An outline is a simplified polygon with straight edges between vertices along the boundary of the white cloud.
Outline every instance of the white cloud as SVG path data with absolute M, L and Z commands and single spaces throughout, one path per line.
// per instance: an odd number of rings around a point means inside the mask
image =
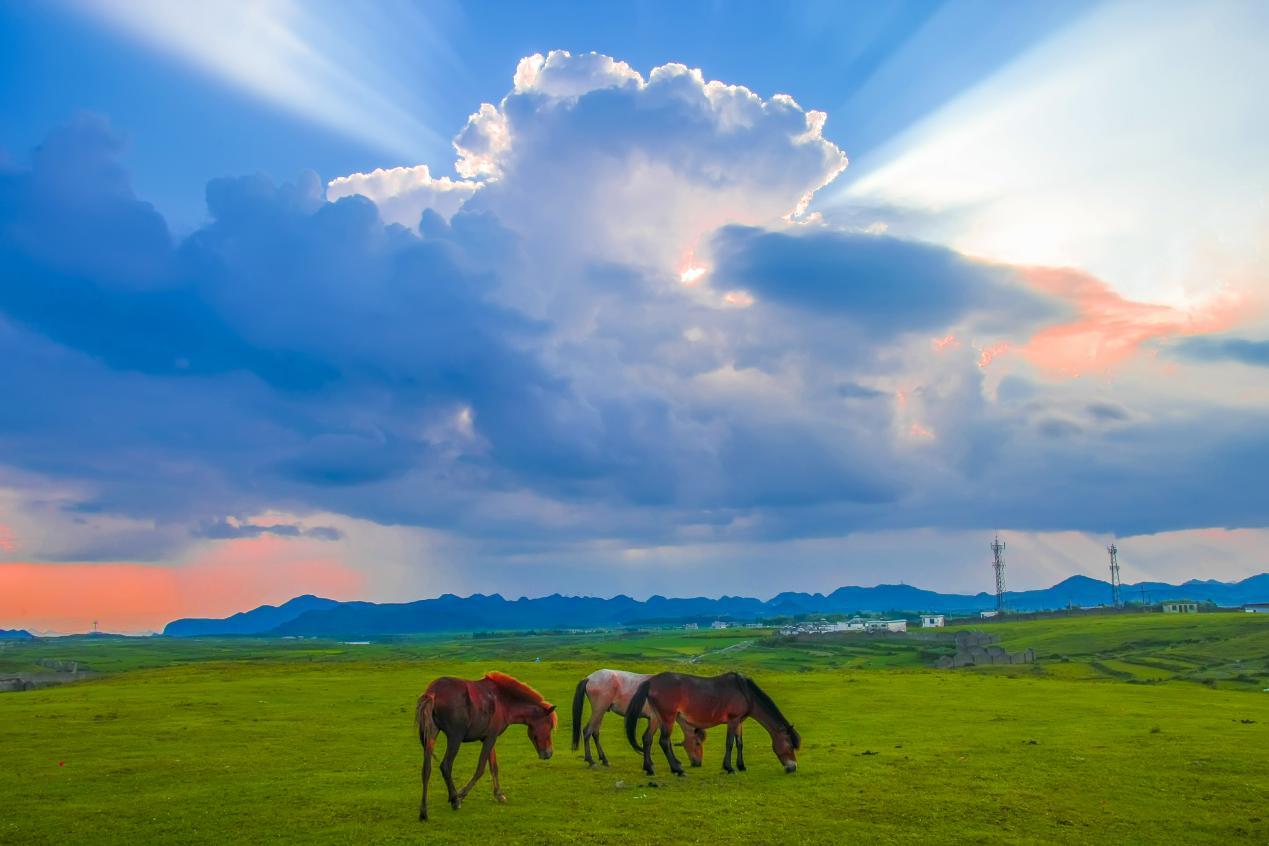
M 410 228 L 417 226 L 423 209 L 431 208 L 447 220 L 481 187 L 481 183 L 467 180 L 454 180 L 447 177 L 433 178 L 427 165 L 374 170 L 370 173 L 356 173 L 329 181 L 327 188 L 327 198 L 332 201 L 346 196 L 363 195 L 377 203 L 383 221 L 398 223 Z
M 498 105 L 484 103 L 455 138 L 457 174 L 487 184 L 467 207 L 495 212 L 502 223 L 523 235 L 544 278 L 558 276 L 559 267 L 574 260 L 626 261 L 677 274 L 673 266 L 708 233 L 729 222 L 764 226 L 801 213 L 812 194 L 834 179 L 847 164 L 843 152 L 823 137 L 824 113 L 804 111 L 790 96 L 780 94 L 765 100 L 745 87 L 704 80 L 701 72 L 676 63 L 654 68 L 646 80 L 628 65 L 599 54 L 557 51 L 520 60 L 512 89 Z M 387 190 L 354 174 L 332 182 L 410 211 L 440 202 L 430 170 L 413 168 Z

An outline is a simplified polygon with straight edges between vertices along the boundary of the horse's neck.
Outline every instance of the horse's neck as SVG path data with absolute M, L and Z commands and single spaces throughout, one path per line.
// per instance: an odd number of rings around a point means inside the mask
M 785 731 L 788 727 L 784 720 L 778 718 L 767 708 L 760 702 L 755 702 L 750 716 L 767 730 L 769 734 L 774 736 L 779 732 Z
M 525 701 L 517 700 L 506 705 L 505 710 L 509 724 L 526 724 L 532 716 L 534 711 L 540 708 L 539 705 Z

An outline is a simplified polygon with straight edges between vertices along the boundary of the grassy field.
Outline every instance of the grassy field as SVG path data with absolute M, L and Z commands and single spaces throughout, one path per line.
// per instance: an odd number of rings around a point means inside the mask
M 1149 615 L 1006 622 L 983 626 L 1011 649 L 1035 647 L 1040 664 L 936 672 L 924 666 L 937 645 L 885 638 L 817 644 L 785 642 L 760 631 L 407 639 L 361 646 L 330 642 L 235 639 L 172 641 L 69 640 L 0 649 L 0 675 L 44 659 L 81 660 L 104 674 L 88 682 L 0 696 L 0 842 L 11 843 L 558 843 L 1019 842 L 1269 842 L 1269 618 L 1212 613 L 1189 618 Z M 705 674 L 735 668 L 757 677 L 801 730 L 805 741 L 796 775 L 784 775 L 757 724 L 747 729 L 749 772 L 728 777 L 720 771 L 723 731 L 711 732 L 704 767 L 675 780 L 657 754 L 658 776 L 648 779 L 610 714 L 603 735 L 614 766 L 589 770 L 568 748 L 569 718 L 563 714 L 554 759 L 538 761 L 521 727 L 512 728 L 498 745 L 508 806 L 494 804 L 486 778 L 456 814 L 445 805 L 443 787 L 433 794 L 431 823 L 416 822 L 420 752 L 412 720 L 414 699 L 431 678 L 503 669 L 532 683 L 566 710 L 576 679 L 601 665 L 647 670 L 673 668 Z M 455 774 L 467 778 L 477 755 L 474 745 L 460 755 Z

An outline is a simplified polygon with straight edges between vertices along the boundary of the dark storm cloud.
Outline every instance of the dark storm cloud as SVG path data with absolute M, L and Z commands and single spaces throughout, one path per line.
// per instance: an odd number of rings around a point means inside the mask
M 948 248 L 879 235 L 823 230 L 792 234 L 729 225 L 718 232 L 713 241 L 717 277 L 725 286 L 747 288 L 761 298 L 796 307 L 834 315 L 877 337 L 915 330 L 933 331 L 976 315 L 994 327 L 1011 320 L 1016 328 L 1058 318 L 1065 312 L 1061 305 L 1024 287 L 1011 268 L 972 260 Z
M 1269 367 L 1269 341 L 1253 340 L 1228 337 L 1197 336 L 1183 339 L 1175 344 L 1173 348 L 1177 355 L 1193 360 L 1208 361 L 1233 361 L 1255 367 Z
M 330 541 L 339 540 L 343 535 L 337 528 L 324 526 L 305 527 L 291 523 L 286 523 L 263 525 L 243 523 L 232 523 L 225 520 L 221 520 L 202 525 L 192 531 L 193 536 L 211 539 L 226 539 L 259 537 L 265 533 L 285 537 L 306 537 Z

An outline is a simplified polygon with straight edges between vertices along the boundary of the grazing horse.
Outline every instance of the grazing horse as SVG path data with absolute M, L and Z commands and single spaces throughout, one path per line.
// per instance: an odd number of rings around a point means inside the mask
M 797 770 L 796 751 L 800 748 L 801 738 L 793 725 L 789 723 L 769 696 L 751 679 L 734 672 L 712 677 L 704 677 L 668 672 L 653 676 L 638 687 L 626 712 L 625 724 L 628 740 L 635 750 L 644 752 L 644 771 L 652 775 L 651 742 L 652 730 L 651 723 L 644 735 L 642 750 L 636 741 L 636 730 L 639 717 L 645 706 L 655 712 L 660 721 L 660 743 L 672 772 L 681 777 L 684 773 L 670 746 L 668 726 L 672 726 L 676 719 L 686 719 L 691 725 L 705 728 L 727 723 L 727 737 L 723 768 L 728 773 L 734 772 L 731 763 L 733 745 L 736 749 L 738 769 L 744 771 L 742 723 L 751 716 L 770 733 L 774 752 L 789 774 Z
M 581 680 L 576 686 L 572 709 L 572 749 L 577 750 L 580 742 L 584 742 L 585 760 L 589 766 L 594 766 L 590 745 L 592 738 L 601 763 L 607 767 L 609 763 L 600 743 L 599 735 L 605 713 L 611 711 L 624 717 L 631 698 L 640 684 L 652 676 L 617 670 L 599 669 Z M 689 725 L 680 717 L 679 722 L 684 734 L 683 745 L 693 767 L 699 767 L 702 761 L 705 730 Z M 591 717 L 583 731 L 582 722 L 583 703 L 587 698 L 591 703 Z M 657 716 L 650 708 L 645 708 L 643 715 L 649 718 L 651 731 L 660 724 Z
M 500 788 L 498 766 L 494 746 L 498 737 L 512 724 L 526 724 L 531 742 L 542 760 L 549 759 L 553 755 L 552 734 L 558 719 L 554 706 L 526 684 L 500 672 L 490 672 L 477 681 L 443 677 L 433 681 L 418 700 L 416 715 L 420 740 L 424 748 L 422 772 L 422 796 L 419 813 L 420 821 L 428 818 L 427 795 L 437 733 L 445 733 L 447 745 L 439 766 L 448 790 L 449 802 L 455 811 L 470 790 L 483 775 L 487 763 L 491 770 L 494 796 L 498 802 L 507 802 Z M 462 742 L 483 742 L 475 774 L 462 790 L 456 790 L 452 775 L 453 763 Z

